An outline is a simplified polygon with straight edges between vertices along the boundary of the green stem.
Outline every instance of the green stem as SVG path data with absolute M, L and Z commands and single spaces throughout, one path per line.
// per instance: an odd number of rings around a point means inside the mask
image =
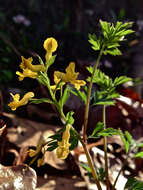
M 106 183 L 106 189 L 109 190 L 110 190 L 109 176 L 108 171 L 108 163 L 107 148 L 107 137 L 104 137 L 104 155 L 105 165 L 105 169 Z M 103 117 L 104 129 L 106 129 L 106 107 L 107 106 L 103 105 Z
M 95 169 L 92 158 L 91 158 L 90 154 L 86 145 L 79 135 L 78 133 L 78 135 L 79 139 L 83 147 L 84 151 L 86 155 L 87 160 L 90 168 L 92 172 L 93 177 L 95 180 L 96 184 L 98 188 L 98 190 L 102 190 L 101 186 L 98 179 L 98 176 Z
M 94 77 L 95 73 L 96 70 L 99 64 L 101 57 L 103 53 L 104 47 L 104 45 L 103 45 L 101 50 L 100 51 L 100 52 L 97 59 L 96 63 L 93 68 L 93 72 L 91 78 L 91 80 L 89 84 L 87 95 L 87 102 L 85 108 L 84 120 L 83 127 L 83 139 L 86 144 L 87 139 L 87 135 L 86 134 L 88 119 L 89 113 L 89 109 L 90 101 L 91 93 L 93 82 Z

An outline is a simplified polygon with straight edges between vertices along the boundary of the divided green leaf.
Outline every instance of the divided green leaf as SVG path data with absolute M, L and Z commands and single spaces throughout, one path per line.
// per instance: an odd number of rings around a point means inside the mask
M 114 83 L 114 86 L 117 86 L 123 84 L 132 80 L 132 78 L 124 76 L 119 76 L 121 77 L 116 77 L 113 83 Z
M 52 151 L 58 147 L 58 145 L 57 141 L 55 141 L 53 142 L 48 144 L 48 147 L 46 151 Z
M 99 90 L 95 90 L 92 94 L 93 102 L 92 100 L 92 105 L 114 105 L 114 99 L 119 97 L 120 96 L 116 89 L 117 86 L 129 81 L 131 81 L 131 78 L 125 76 L 117 77 L 116 77 L 114 81 L 110 78 L 104 73 L 98 69 L 96 69 L 93 80 L 93 84 L 94 82 L 97 86 L 97 89 Z M 89 66 L 91 67 L 87 67 L 87 69 L 92 76 L 93 71 L 93 67 Z M 91 77 L 88 77 L 87 81 L 89 82 L 91 81 Z
M 105 129 L 98 133 L 98 136 L 110 136 L 108 137 L 115 135 L 119 135 L 119 131 L 115 129 L 111 128 L 106 128 L 108 129 Z
M 79 91 L 81 90 L 74 89 L 70 87 L 70 92 L 76 96 L 78 96 L 84 103 L 85 105 L 87 101 L 87 96 L 85 92 L 83 91 Z M 85 90 L 85 87 L 84 88 Z
M 143 158 L 143 152 L 139 152 L 135 154 L 135 158 Z
M 98 40 L 95 34 L 90 34 L 88 35 L 89 37 L 89 42 L 92 46 L 92 49 L 96 50 L 94 51 L 100 50 L 101 44 L 101 42 L 100 37 Z
M 98 122 L 91 136 L 87 137 L 90 138 L 97 138 L 105 136 L 109 136 L 110 137 L 114 135 L 119 135 L 119 131 L 115 129 L 111 128 L 104 129 L 104 123 L 100 122 Z
M 119 45 L 120 47 L 119 42 L 124 40 L 126 35 L 133 33 L 133 30 L 129 29 L 132 25 L 134 23 L 130 22 L 125 23 L 119 22 L 117 22 L 114 26 L 113 22 L 112 24 L 108 22 L 100 20 L 101 29 L 103 34 L 103 37 L 101 37 L 97 38 L 95 34 L 89 34 L 89 42 L 91 43 L 92 47 L 95 51 L 100 50 L 101 50 L 102 47 L 104 47 L 104 51 L 103 52 L 106 56 L 106 54 L 115 55 L 121 55 L 121 51 L 118 49 Z
M 143 182 L 140 181 L 135 178 L 131 177 L 130 177 L 126 183 L 124 189 L 127 190 L 143 190 Z

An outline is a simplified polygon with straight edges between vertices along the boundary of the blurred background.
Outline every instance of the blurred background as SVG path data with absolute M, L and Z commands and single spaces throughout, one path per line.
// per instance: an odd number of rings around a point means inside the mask
M 88 33 L 99 33 L 99 19 L 105 20 L 110 22 L 123 21 L 134 21 L 133 29 L 136 31 L 133 35 L 130 35 L 128 41 L 122 45 L 123 56 L 112 57 L 108 56 L 102 58 L 101 65 L 106 72 L 113 77 L 124 74 L 130 76 L 143 78 L 142 69 L 142 61 L 143 51 L 141 47 L 143 46 L 143 0 L 122 0 L 118 1 L 110 0 L 53 0 L 54 1 L 46 0 L 31 0 L 27 1 L 21 0 L 6 0 L 4 1 L 0 0 L 0 91 L 5 94 L 11 87 L 18 91 L 21 89 L 26 90 L 32 85 L 37 85 L 34 80 L 24 79 L 29 82 L 18 82 L 17 77 L 15 73 L 18 68 L 21 61 L 20 56 L 30 57 L 33 52 L 39 54 L 44 59 L 45 52 L 43 48 L 43 43 L 46 38 L 52 36 L 57 39 L 59 46 L 57 52 L 58 55 L 54 67 L 59 68 L 64 70 L 71 60 L 77 62 L 77 67 L 81 72 L 83 64 L 92 64 L 96 59 L 96 53 L 91 48 L 88 42 Z M 142 91 L 141 87 L 136 88 L 141 96 L 142 95 Z M 52 76 L 52 67 L 51 69 L 51 73 L 48 74 Z M 7 96 L 3 97 L 7 99 Z

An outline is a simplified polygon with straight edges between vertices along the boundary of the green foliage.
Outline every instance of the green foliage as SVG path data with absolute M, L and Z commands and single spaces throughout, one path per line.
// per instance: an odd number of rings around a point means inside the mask
M 114 81 L 106 75 L 101 71 L 98 69 L 96 69 L 93 80 L 93 84 L 94 82 L 97 86 L 98 85 L 99 90 L 95 90 L 92 95 L 93 97 L 93 101 L 92 105 L 114 105 L 114 99 L 119 97 L 119 93 L 116 90 L 117 86 L 118 86 L 124 83 L 132 80 L 131 78 L 124 76 L 116 77 L 114 80 Z M 93 67 L 89 66 L 91 67 L 87 67 L 87 69 L 92 75 L 93 71 Z M 91 78 L 92 77 L 88 77 L 87 81 L 90 82 Z
M 58 131 L 56 134 L 49 137 L 50 138 L 54 140 L 61 141 L 62 140 L 62 136 L 61 135 L 64 130 L 64 127 L 63 129 Z
M 93 178 L 92 172 L 90 167 L 88 167 L 90 166 L 82 162 L 81 164 L 80 162 L 80 166 L 86 170 L 87 171 L 87 175 L 91 178 Z
M 45 86 L 47 86 L 47 84 L 49 80 L 47 76 L 45 76 L 41 73 L 39 73 L 38 78 L 39 83 L 40 83 Z
M 46 151 L 52 151 L 58 147 L 58 145 L 57 141 L 53 141 L 55 142 L 52 142 L 48 144 L 48 147 Z
M 127 190 L 143 190 L 143 182 L 140 181 L 135 178 L 131 177 L 130 177 L 125 185 L 124 189 Z
M 143 153 L 142 149 L 143 147 L 143 143 L 136 143 L 135 141 L 136 154 L 133 156 L 136 158 L 143 158 Z M 140 150 L 141 150 L 141 151 L 140 152 Z
M 105 172 L 104 168 L 100 167 L 102 168 L 97 169 L 98 180 L 104 182 L 105 178 Z M 81 168 L 82 167 L 87 171 L 87 175 L 88 175 L 90 179 L 93 179 L 93 177 L 91 169 L 92 168 L 88 167 L 90 166 L 82 162 L 80 164 Z
M 90 137 L 96 137 L 98 133 L 99 132 L 103 130 L 104 128 L 104 123 L 102 122 L 98 122 L 93 132 Z
M 84 103 L 85 105 L 87 101 L 87 93 L 88 87 L 87 86 L 83 86 L 83 91 L 78 90 L 75 88 L 70 87 L 69 89 L 70 93 L 71 93 L 80 98 Z
M 71 145 L 69 149 L 72 150 L 78 146 L 78 137 L 76 133 L 74 132 L 76 131 L 71 128 L 70 131 L 70 137 L 69 142 Z
M 93 100 L 92 105 L 92 106 L 99 105 L 114 105 L 114 99 L 119 97 L 119 94 L 117 93 L 111 94 L 106 91 L 94 91 L 92 95 Z
M 95 51 L 100 50 L 103 48 L 103 54 L 107 55 L 108 54 L 116 56 L 117 55 L 121 55 L 121 52 L 118 47 L 121 45 L 118 43 L 124 40 L 126 35 L 133 33 L 133 30 L 129 29 L 131 27 L 133 23 L 131 22 L 124 23 L 120 22 L 117 22 L 115 25 L 105 21 L 100 20 L 100 23 L 102 31 L 103 37 L 100 36 L 98 39 L 95 34 L 89 34 L 89 42 L 91 43 L 92 47 Z
M 135 158 L 143 158 L 143 152 L 139 152 L 135 154 Z
M 132 144 L 133 140 L 132 136 L 131 135 L 128 131 L 125 131 L 125 136 L 130 145 Z
M 119 85 L 123 84 L 132 80 L 132 78 L 125 76 L 119 76 L 121 77 L 117 77 L 115 78 L 113 83 L 115 87 L 119 86 Z
M 114 135 L 118 135 L 119 133 L 119 131 L 115 129 L 111 128 L 106 128 L 108 129 L 105 129 L 98 133 L 98 136 L 106 136 L 110 137 Z
M 119 134 L 121 139 L 125 147 L 125 150 L 127 154 L 132 146 L 133 144 L 134 146 L 134 142 L 133 139 L 131 135 L 127 130 L 124 135 L 123 133 L 120 129 Z
M 138 142 L 137 147 L 139 147 L 143 148 L 143 143 L 139 143 Z
M 62 133 L 64 130 L 64 128 L 60 129 L 60 130 L 55 133 L 57 134 L 52 135 L 49 137 L 48 138 L 52 139 L 48 144 L 47 142 L 48 147 L 46 151 L 52 151 L 58 147 L 58 141 L 61 141 L 62 139 Z
M 100 181 L 104 182 L 105 180 L 105 169 L 101 167 L 101 169 L 100 167 L 97 171 L 99 181 Z
M 89 138 L 96 138 L 103 137 L 107 136 L 110 137 L 114 135 L 119 135 L 119 131 L 115 129 L 111 128 L 104 129 L 104 123 L 102 122 L 98 122 L 93 132 Z

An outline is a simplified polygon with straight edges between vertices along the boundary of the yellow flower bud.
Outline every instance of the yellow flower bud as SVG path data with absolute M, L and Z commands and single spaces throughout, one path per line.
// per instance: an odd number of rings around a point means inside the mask
M 27 104 L 29 100 L 33 97 L 34 97 L 34 93 L 33 92 L 29 92 L 25 94 L 21 100 L 20 99 L 20 95 L 18 94 L 13 95 L 11 92 L 11 95 L 13 99 L 14 100 L 7 105 L 11 108 L 11 110 L 15 111 L 13 110 L 15 110 L 19 107 Z
M 69 143 L 70 135 L 70 130 L 71 126 L 68 124 L 66 127 L 65 131 L 63 133 L 62 137 L 62 141 L 60 142 L 58 142 L 58 146 L 56 150 L 56 152 L 57 158 L 64 159 L 66 159 L 70 151 L 69 152 L 69 148 L 71 144 Z
M 58 46 L 57 42 L 54 38 L 50 37 L 51 38 L 48 38 L 45 40 L 43 45 L 45 50 L 50 53 L 51 51 L 51 53 L 56 51 L 56 50 Z
M 53 51 L 54 52 L 55 52 L 58 46 L 57 42 L 54 38 L 50 37 L 51 38 L 47 38 L 44 42 L 43 46 L 46 51 L 46 55 L 45 56 L 46 62 L 47 62 L 51 59 Z

